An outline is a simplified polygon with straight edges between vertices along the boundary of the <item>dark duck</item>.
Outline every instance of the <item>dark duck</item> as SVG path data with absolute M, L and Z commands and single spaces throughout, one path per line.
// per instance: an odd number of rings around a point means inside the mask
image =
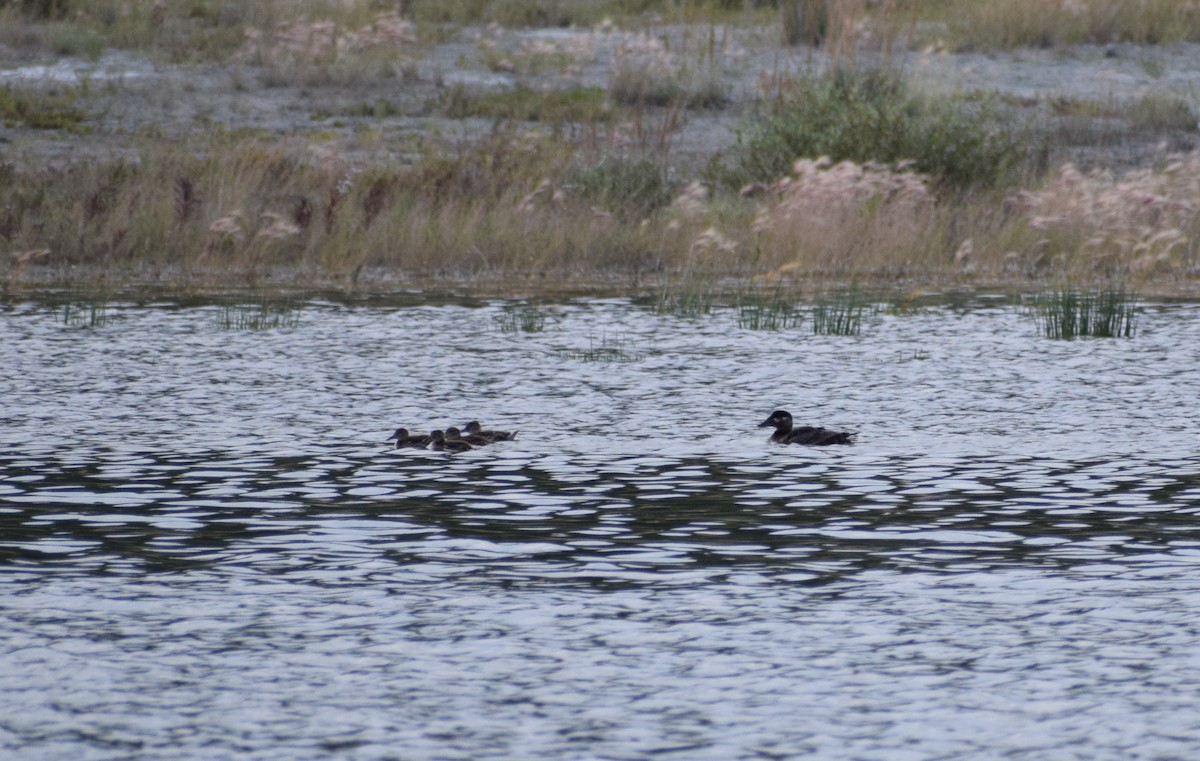
M 387 441 L 396 440 L 395 448 L 425 448 L 430 442 L 430 437 L 426 435 L 421 435 L 413 436 L 406 428 L 400 427 L 392 435 L 388 437 Z
M 474 448 L 471 444 L 460 438 L 456 438 L 452 435 L 448 437 L 445 432 L 441 430 L 433 430 L 430 435 L 430 442 L 427 448 L 437 451 L 459 452 L 468 451 Z
M 816 446 L 822 446 L 838 444 L 851 444 L 855 433 L 835 431 L 820 427 L 806 426 L 794 427 L 792 415 L 784 410 L 777 410 L 757 427 L 774 427 L 775 431 L 770 437 L 769 442 L 783 444 L 796 444 Z
M 465 437 L 469 442 L 473 439 L 478 439 L 483 440 L 487 443 L 510 440 L 515 438 L 517 431 L 510 432 L 506 431 L 488 430 L 483 430 L 480 421 L 469 421 L 464 427 L 465 433 Z

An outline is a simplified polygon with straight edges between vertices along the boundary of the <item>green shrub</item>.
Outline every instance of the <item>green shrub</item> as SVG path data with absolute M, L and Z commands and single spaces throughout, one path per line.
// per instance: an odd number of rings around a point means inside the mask
M 901 78 L 888 72 L 838 69 L 830 74 L 798 80 L 740 133 L 732 167 L 717 170 L 727 185 L 759 181 L 770 182 L 790 174 L 795 159 L 828 156 L 834 161 L 877 162 L 888 164 L 911 161 L 913 170 L 932 176 L 939 184 L 959 189 L 1004 185 L 1017 179 L 1020 171 L 1029 166 L 1036 153 L 1031 129 L 1013 126 L 1011 113 L 1003 112 L 999 104 L 988 98 L 972 102 L 948 96 L 921 96 L 911 93 Z
M 666 169 L 656 162 L 642 158 L 625 158 L 608 156 L 596 163 L 578 170 L 572 179 L 572 183 L 588 201 L 624 218 L 642 218 L 671 202 L 675 187 Z

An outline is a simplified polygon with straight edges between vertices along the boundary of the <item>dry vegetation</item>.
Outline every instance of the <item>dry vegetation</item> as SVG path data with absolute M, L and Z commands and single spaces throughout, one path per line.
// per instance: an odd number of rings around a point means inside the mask
M 472 140 L 430 138 L 397 151 L 369 128 L 348 139 L 317 135 L 275 137 L 214 129 L 185 141 L 146 134 L 136 138 L 136 157 L 79 160 L 50 167 L 12 155 L 0 168 L 0 275 L 6 283 L 108 281 L 246 283 L 278 280 L 361 283 L 428 277 L 696 279 L 828 278 L 854 280 L 1192 280 L 1200 270 L 1200 156 L 1162 156 L 1158 165 L 1111 172 L 1041 167 L 1052 132 L 1037 131 L 994 103 L 963 97 L 927 98 L 909 92 L 898 74 L 860 70 L 853 43 L 874 27 L 876 54 L 911 33 L 919 8 L 915 2 L 795 2 L 779 10 L 706 8 L 697 32 L 672 45 L 640 12 L 646 7 L 616 6 L 594 34 L 619 37 L 607 88 L 544 90 L 533 85 L 547 70 L 566 74 L 598 54 L 589 46 L 533 41 L 507 47 L 498 25 L 477 37 L 483 67 L 522 75 L 529 84 L 501 93 L 446 86 L 422 113 L 494 121 L 486 136 Z M 172 60 L 208 60 L 255 68 L 267 85 L 348 86 L 399 73 L 422 57 L 426 45 L 472 12 L 500 23 L 599 23 L 594 3 L 406 3 L 407 15 L 366 2 L 194 2 L 9 3 L 0 13 L 0 41 L 12 49 L 91 55 L 96 45 L 128 47 Z M 920 10 L 930 18 L 955 19 L 943 28 L 961 46 L 996 46 L 1060 43 L 1080 39 L 1151 41 L 1200 37 L 1198 4 L 1145 1 L 1135 16 L 1116 1 L 974 3 L 940 0 Z M 729 96 L 722 74 L 741 54 L 713 20 L 735 13 L 824 45 L 835 72 L 802 79 L 768 79 L 743 124 L 743 140 L 686 177 L 671 162 L 670 148 L 689 111 L 725 108 Z M 69 95 L 2 88 L 0 112 L 6 123 L 30 129 L 80 129 L 83 118 Z M 1141 102 L 1134 111 L 1154 114 L 1145 129 L 1194 129 L 1195 116 L 1184 102 Z M 380 100 L 363 106 L 362 117 L 403 108 Z

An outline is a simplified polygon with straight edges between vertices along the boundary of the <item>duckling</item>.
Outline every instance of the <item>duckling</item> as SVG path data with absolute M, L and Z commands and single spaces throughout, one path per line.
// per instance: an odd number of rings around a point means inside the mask
M 784 410 L 777 410 L 757 427 L 775 427 L 775 433 L 771 435 L 769 441 L 773 443 L 786 444 L 798 444 L 820 446 L 839 444 L 851 444 L 856 432 L 842 432 L 829 430 L 822 427 L 804 426 L 797 428 L 793 428 L 793 419 L 790 413 Z
M 479 436 L 487 439 L 489 443 L 500 441 L 513 440 L 520 431 L 507 432 L 509 431 L 484 431 L 479 421 L 475 420 L 466 424 L 464 428 L 468 436 Z
M 430 436 L 412 436 L 406 428 L 401 427 L 385 440 L 387 441 L 396 440 L 395 448 L 424 448 L 430 443 Z
M 428 448 L 437 451 L 461 452 L 473 449 L 472 445 L 465 440 L 452 438 L 447 438 L 445 434 L 442 430 L 433 430 L 430 435 L 430 440 Z
M 447 439 L 463 440 L 475 447 L 487 445 L 493 443 L 494 439 L 479 432 L 468 432 L 464 435 L 457 427 L 450 427 L 445 430 L 445 434 Z

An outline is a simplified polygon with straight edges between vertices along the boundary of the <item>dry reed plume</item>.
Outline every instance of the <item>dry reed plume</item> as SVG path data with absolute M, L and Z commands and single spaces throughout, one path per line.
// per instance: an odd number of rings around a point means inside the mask
M 1163 169 L 1138 169 L 1119 175 L 1100 170 L 1084 173 L 1072 165 L 1065 165 L 1043 190 L 1021 192 L 1016 199 L 1031 228 L 1043 234 L 1031 255 L 1058 257 L 1098 270 L 1117 270 L 1146 275 L 1166 268 L 1195 268 L 1200 222 L 1200 154 L 1173 157 Z
M 269 65 L 310 64 L 333 64 L 351 54 L 380 51 L 399 56 L 409 53 L 417 41 L 414 25 L 400 16 L 396 11 L 378 12 L 369 23 L 356 29 L 339 30 L 339 25 L 331 20 L 314 21 L 302 18 L 265 31 L 258 28 L 246 28 L 244 45 L 234 56 L 235 60 Z
M 834 164 L 826 157 L 813 160 L 803 159 L 795 162 L 793 176 L 782 179 L 767 191 L 767 201 L 756 213 L 751 228 L 766 265 L 778 267 L 780 272 L 807 270 L 862 272 L 885 268 L 904 268 L 929 259 L 932 234 L 936 221 L 937 202 L 928 177 L 908 170 L 844 161 Z

